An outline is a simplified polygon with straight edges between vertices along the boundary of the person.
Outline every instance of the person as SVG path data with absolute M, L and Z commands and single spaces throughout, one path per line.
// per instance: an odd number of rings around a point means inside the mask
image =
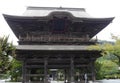
M 88 77 L 87 79 L 87 74 L 84 75 L 85 83 L 87 83 Z

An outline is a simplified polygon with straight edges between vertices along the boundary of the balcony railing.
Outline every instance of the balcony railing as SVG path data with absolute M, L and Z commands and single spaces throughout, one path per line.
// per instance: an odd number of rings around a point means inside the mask
M 31 42 L 46 42 L 47 43 L 54 42 L 58 43 L 56 42 L 61 43 L 65 43 L 70 42 L 74 43 L 77 42 L 75 43 L 84 42 L 93 42 L 97 41 L 95 40 L 90 41 L 90 37 L 88 35 L 84 36 L 81 36 L 80 33 L 76 32 L 74 32 L 67 34 L 54 34 L 50 32 L 38 32 L 36 33 L 32 32 L 23 36 L 19 36 L 19 41 L 22 42 L 26 42 L 24 41 Z
M 41 35 L 39 36 L 34 36 L 20 37 L 19 40 L 22 41 L 35 41 L 48 42 L 64 42 L 69 41 L 74 42 L 78 41 L 77 42 L 85 41 L 89 41 L 89 38 L 82 38 L 71 36 L 63 36 L 59 35 L 61 36 L 55 35 Z

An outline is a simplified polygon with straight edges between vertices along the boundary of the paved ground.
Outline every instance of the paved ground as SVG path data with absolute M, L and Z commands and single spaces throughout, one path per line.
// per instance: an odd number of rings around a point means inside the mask
M 95 82 L 97 83 L 120 83 L 120 79 L 111 79 L 107 80 L 101 80 Z
M 99 80 L 95 82 L 90 81 L 87 83 L 120 83 L 120 79 L 117 79 L 113 80 L 115 79 L 112 79 L 108 80 Z M 21 82 L 5 82 L 4 80 L 0 80 L 0 83 L 23 83 Z M 51 83 L 65 83 L 62 81 L 51 81 Z

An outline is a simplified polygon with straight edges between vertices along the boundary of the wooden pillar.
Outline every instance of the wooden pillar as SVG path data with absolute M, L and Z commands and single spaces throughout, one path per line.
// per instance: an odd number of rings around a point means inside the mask
M 95 74 L 95 70 L 94 61 L 91 62 L 91 66 L 92 76 L 92 81 L 95 81 L 96 79 Z
M 28 71 L 29 76 L 31 74 L 31 70 L 28 70 Z M 30 76 L 28 78 L 29 83 L 31 81 L 30 78 Z
M 44 59 L 44 83 L 48 83 L 48 71 L 47 67 L 48 63 L 46 56 Z
M 64 71 L 65 77 L 64 82 L 66 83 L 67 77 L 67 70 L 65 68 Z
M 70 82 L 73 83 L 74 83 L 74 59 L 75 58 L 71 57 L 70 62 Z
M 26 63 L 24 59 L 22 67 L 22 83 L 25 83 L 26 81 L 26 67 L 25 69 Z

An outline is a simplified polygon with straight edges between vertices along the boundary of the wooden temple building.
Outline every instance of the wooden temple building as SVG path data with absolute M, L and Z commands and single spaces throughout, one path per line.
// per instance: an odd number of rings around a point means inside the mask
M 28 7 L 27 9 L 22 16 L 8 15 L 4 14 L 4 17 L 7 22 L 16 36 L 19 40 L 18 42 L 19 44 L 16 49 L 16 51 L 17 59 L 23 62 L 22 73 L 23 83 L 48 83 L 51 77 L 52 79 L 50 80 L 61 80 L 65 82 L 73 83 L 84 83 L 84 79 L 91 80 L 95 81 L 95 72 L 94 63 L 96 59 L 96 58 L 100 57 L 100 51 L 96 50 L 89 50 L 88 47 L 97 43 L 97 41 L 96 40 L 92 40 L 92 38 L 109 24 L 113 19 L 112 17 L 110 18 L 96 18 L 92 17 L 86 12 L 84 8 L 77 8 L 47 7 Z

